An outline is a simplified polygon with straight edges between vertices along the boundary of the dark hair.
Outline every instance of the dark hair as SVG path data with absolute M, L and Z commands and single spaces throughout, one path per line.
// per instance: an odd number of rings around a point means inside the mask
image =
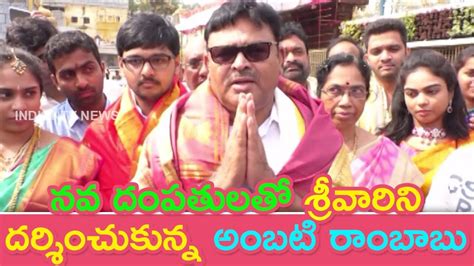
M 67 32 L 62 32 L 54 36 L 50 39 L 46 45 L 46 60 L 48 64 L 48 67 L 52 74 L 55 74 L 56 70 L 54 66 L 54 60 L 61 57 L 66 55 L 72 53 L 78 49 L 82 49 L 86 52 L 92 53 L 99 64 L 100 64 L 101 60 L 99 53 L 98 48 L 94 40 L 89 36 L 85 33 L 80 31 L 65 31 Z
M 306 51 L 308 54 L 308 38 L 301 24 L 294 22 L 291 21 L 284 24 L 281 28 L 279 41 L 285 40 L 293 35 L 300 39 L 304 44 L 305 46 Z
M 333 70 L 336 66 L 341 65 L 355 65 L 358 69 L 364 79 L 366 88 L 368 93 L 367 94 L 367 98 L 369 97 L 370 87 L 370 83 L 371 71 L 369 67 L 365 61 L 358 58 L 350 54 L 343 53 L 339 53 L 332 56 L 326 59 L 319 67 L 316 74 L 317 79 L 318 83 L 317 90 L 317 95 L 320 99 L 321 95 L 321 91 L 322 87 L 326 84 L 328 76 Z
M 364 30 L 363 39 L 364 44 L 366 49 L 368 49 L 368 44 L 369 38 L 373 35 L 382 34 L 391 31 L 395 31 L 399 33 L 402 41 L 406 48 L 407 42 L 407 32 L 406 28 L 404 24 L 401 20 L 397 19 L 387 18 L 379 19 L 373 22 L 368 24 Z
M 471 57 L 474 57 L 474 46 L 471 45 L 461 51 L 462 52 L 458 55 L 454 64 L 456 71 L 457 72 L 462 68 Z
M 20 48 L 14 48 L 7 45 L 0 45 L 0 67 L 8 64 L 9 66 L 15 60 L 15 56 L 26 65 L 27 70 L 33 75 L 39 84 L 41 93 L 43 91 L 43 71 L 41 67 L 41 62 L 39 58 L 28 52 Z
M 364 55 L 364 51 L 363 50 L 359 45 L 357 41 L 350 37 L 344 36 L 340 37 L 339 37 L 332 40 L 326 50 L 326 57 L 328 57 L 330 50 L 338 44 L 344 42 L 348 42 L 352 44 L 356 47 L 358 51 L 360 56 L 359 59 L 362 59 Z
M 10 26 L 8 26 L 6 34 L 6 43 L 10 46 L 19 47 L 31 53 L 35 52 L 39 49 L 45 46 L 47 42 L 50 38 L 58 33 L 57 29 L 56 29 L 52 23 L 47 20 L 37 18 L 29 17 L 19 17 L 14 20 Z
M 432 74 L 443 79 L 446 83 L 449 92 L 453 92 L 453 98 L 451 104 L 453 111 L 444 115 L 443 122 L 443 126 L 448 137 L 452 139 L 460 139 L 468 137 L 468 127 L 465 119 L 467 112 L 465 104 L 459 86 L 456 76 L 456 72 L 449 62 L 441 53 L 427 49 L 415 50 L 410 54 L 401 68 L 400 73 L 392 101 L 392 121 L 383 129 L 383 133 L 389 138 L 397 144 L 399 144 L 410 135 L 414 126 L 413 118 L 407 108 L 404 97 L 404 88 L 408 75 L 421 67 L 428 68 Z
M 260 2 L 258 3 L 253 0 L 242 0 L 240 1 L 230 1 L 223 4 L 215 11 L 213 13 L 205 28 L 204 35 L 207 44 L 210 34 L 213 32 L 219 31 L 224 28 L 230 25 L 234 25 L 239 18 L 247 18 L 255 25 L 261 28 L 263 24 L 267 24 L 271 29 L 276 41 L 280 40 L 280 33 L 281 21 L 277 12 L 268 4 Z
M 120 28 L 117 35 L 116 42 L 117 51 L 119 56 L 122 56 L 124 52 L 139 47 L 147 49 L 148 48 L 155 48 L 161 46 L 166 46 L 176 57 L 179 53 L 180 47 L 179 36 L 177 31 L 171 23 L 161 16 L 153 13 L 138 13 L 127 20 Z

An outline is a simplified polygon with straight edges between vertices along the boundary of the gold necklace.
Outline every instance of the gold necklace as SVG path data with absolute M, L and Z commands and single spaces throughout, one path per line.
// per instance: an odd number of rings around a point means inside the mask
M 18 201 L 18 197 L 22 186 L 24 182 L 28 167 L 30 163 L 33 154 L 40 136 L 40 131 L 39 127 L 35 126 L 33 135 L 30 142 L 29 143 L 27 151 L 25 155 L 25 159 L 23 163 L 23 165 L 16 183 L 15 188 L 9 203 L 8 206 L 8 212 L 12 212 L 16 210 Z

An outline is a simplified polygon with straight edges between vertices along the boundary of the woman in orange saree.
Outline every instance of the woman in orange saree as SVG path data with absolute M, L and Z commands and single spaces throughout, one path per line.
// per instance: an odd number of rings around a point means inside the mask
M 447 59 L 441 54 L 432 50 L 418 50 L 411 53 L 402 67 L 392 103 L 392 120 L 384 130 L 385 135 L 398 144 L 411 155 L 413 160 L 424 176 L 423 192 L 427 195 L 431 185 L 432 179 L 442 162 L 447 158 L 450 153 L 459 147 L 474 141 L 474 133 L 469 131 L 466 120 L 467 110 L 457 80 L 456 72 Z

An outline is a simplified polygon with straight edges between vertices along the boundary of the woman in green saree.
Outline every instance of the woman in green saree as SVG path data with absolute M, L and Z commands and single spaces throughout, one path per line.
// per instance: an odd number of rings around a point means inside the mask
M 97 172 L 100 165 L 100 160 L 96 154 L 80 144 L 70 139 L 62 138 L 38 128 L 34 123 L 34 118 L 40 110 L 40 99 L 42 91 L 41 69 L 39 59 L 21 49 L 4 46 L 0 46 L 0 211 L 47 211 L 49 202 L 48 186 L 53 185 L 59 185 L 68 181 L 74 184 L 84 184 L 93 178 Z

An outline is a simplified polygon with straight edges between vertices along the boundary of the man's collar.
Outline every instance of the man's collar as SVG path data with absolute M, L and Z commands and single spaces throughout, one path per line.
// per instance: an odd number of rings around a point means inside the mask
M 72 128 L 76 123 L 81 122 L 88 123 L 80 118 L 87 118 L 88 116 L 92 117 L 93 115 L 92 113 L 84 114 L 80 116 L 75 111 L 70 104 L 68 100 L 67 100 L 65 101 L 64 102 L 64 110 L 66 118 L 67 123 L 69 128 Z M 104 110 L 100 111 L 101 114 L 111 103 L 109 99 L 107 98 L 105 94 L 103 94 L 103 97 L 105 97 L 105 105 Z
M 265 136 L 268 132 L 270 129 L 272 124 L 275 123 L 279 126 L 279 117 L 278 110 L 276 102 L 277 101 L 276 97 L 280 97 L 279 93 L 283 94 L 280 89 L 276 88 L 274 94 L 274 100 L 270 115 L 258 128 L 258 132 L 261 137 Z
M 147 114 L 146 116 L 143 111 L 139 105 L 136 99 L 136 97 L 135 92 L 131 89 L 129 88 L 130 93 L 132 102 L 138 112 L 142 117 L 142 118 L 146 119 L 147 118 Z
M 69 100 L 67 100 L 63 102 L 64 106 L 64 110 L 63 110 L 66 121 L 69 128 L 73 128 L 73 126 L 77 123 L 82 121 L 76 112 L 72 107 L 69 102 Z

